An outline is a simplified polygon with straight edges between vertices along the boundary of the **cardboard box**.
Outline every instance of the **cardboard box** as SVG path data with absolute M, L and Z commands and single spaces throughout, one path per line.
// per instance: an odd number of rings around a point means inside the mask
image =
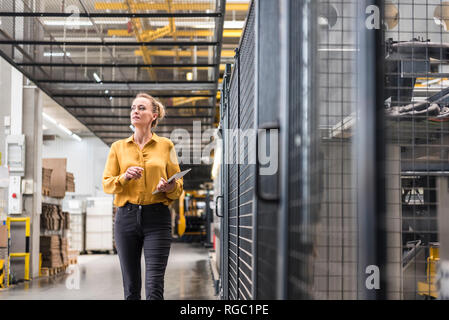
M 50 158 L 48 159 L 43 159 L 43 164 L 42 162 L 43 167 L 47 168 L 52 169 L 51 180 L 50 197 L 59 198 L 64 198 L 66 190 L 66 181 L 67 177 L 66 173 L 67 163 L 67 158 Z
M 0 248 L 6 248 L 8 244 L 8 240 L 7 227 L 6 225 L 0 225 Z
M 52 169 L 47 168 L 43 167 L 42 168 L 42 187 L 48 189 L 52 188 L 51 187 L 51 179 Z
M 66 191 L 69 192 L 75 192 L 75 188 L 74 177 L 73 173 L 71 173 L 67 172 L 66 179 Z

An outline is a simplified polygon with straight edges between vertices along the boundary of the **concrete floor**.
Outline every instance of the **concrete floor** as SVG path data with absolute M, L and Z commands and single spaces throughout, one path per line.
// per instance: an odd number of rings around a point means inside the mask
M 81 255 L 78 259 L 78 265 L 72 266 L 67 270 L 71 273 L 36 279 L 28 283 L 22 283 L 0 292 L 0 300 L 18 300 L 22 299 L 37 300 L 41 299 L 56 300 L 123 300 L 122 280 L 119 262 L 117 255 Z M 208 250 L 200 244 L 177 243 L 173 241 L 165 276 L 165 286 L 164 299 L 169 300 L 216 300 L 208 254 Z M 142 297 L 145 297 L 144 287 L 142 289 Z M 142 258 L 142 270 L 144 270 L 144 263 Z M 142 271 L 142 279 L 144 276 L 144 271 Z

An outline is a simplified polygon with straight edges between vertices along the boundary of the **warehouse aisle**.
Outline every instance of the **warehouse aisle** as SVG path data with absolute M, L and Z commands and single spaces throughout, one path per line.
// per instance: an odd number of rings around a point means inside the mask
M 39 299 L 60 300 L 119 300 L 123 300 L 121 273 L 117 255 L 81 255 L 77 266 L 72 266 L 73 273 L 54 277 L 35 280 L 27 284 L 23 283 L 4 291 L 0 291 L 0 300 L 30 299 L 35 300 Z M 208 250 L 199 244 L 177 243 L 173 242 L 165 277 L 165 300 L 192 300 L 215 300 L 214 290 L 209 261 Z M 142 289 L 142 297 L 146 297 Z

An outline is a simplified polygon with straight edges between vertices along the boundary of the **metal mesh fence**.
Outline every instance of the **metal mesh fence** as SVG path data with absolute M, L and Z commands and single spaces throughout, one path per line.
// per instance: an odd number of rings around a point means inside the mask
M 253 295 L 253 227 L 255 171 L 255 164 L 250 162 L 251 155 L 255 153 L 255 146 L 250 139 L 239 134 L 254 128 L 254 113 L 255 107 L 254 103 L 255 93 L 254 89 L 255 65 L 255 20 L 254 5 L 252 5 L 248 15 L 245 31 L 235 58 L 235 63 L 229 87 L 229 94 L 227 119 L 229 126 L 225 128 L 231 133 L 225 153 L 225 158 L 229 160 L 228 169 L 228 175 L 224 181 L 228 183 L 229 192 L 226 198 L 228 202 L 228 222 L 229 237 L 227 254 L 229 273 L 228 290 L 229 299 L 251 299 Z
M 391 240 L 402 254 L 402 269 L 393 275 L 400 278 L 397 297 L 404 299 L 429 299 L 437 297 L 436 282 L 436 268 L 439 261 L 439 249 L 438 216 L 444 220 L 446 210 L 447 189 L 446 187 L 448 163 L 447 150 L 447 123 L 448 107 L 447 102 L 448 36 L 446 24 L 448 3 L 444 1 L 400 1 L 387 2 L 385 8 L 386 28 L 385 32 L 386 44 L 385 87 L 387 131 L 387 141 L 390 151 L 389 157 L 398 165 L 394 181 L 389 181 L 389 188 L 396 197 L 389 199 L 390 211 L 396 211 L 401 219 L 396 224 L 398 228 L 396 240 Z
M 262 209 L 263 201 L 256 212 L 250 212 L 251 197 L 258 199 L 259 194 L 246 193 L 242 178 L 257 189 L 257 181 L 250 180 L 253 168 L 243 165 L 228 165 L 229 193 L 228 212 L 229 234 L 229 299 L 252 299 L 250 285 L 258 298 L 319 299 L 433 299 L 438 297 L 437 277 L 442 239 L 446 238 L 441 221 L 447 220 L 449 167 L 448 163 L 449 69 L 449 2 L 436 0 L 357 1 L 350 0 L 280 1 L 281 18 L 288 17 L 288 23 L 279 20 L 280 35 L 288 44 L 287 55 L 280 54 L 287 81 L 286 100 L 279 98 L 280 110 L 286 110 L 286 121 L 281 121 L 281 146 L 286 148 L 287 168 L 281 168 L 280 183 L 282 192 L 272 214 L 285 215 L 285 220 L 274 218 Z M 250 13 L 230 86 L 229 128 L 251 127 L 253 92 L 265 88 L 253 78 L 250 46 L 264 48 L 263 35 L 252 41 L 252 17 Z M 250 230 L 256 233 L 257 244 L 249 248 Z M 224 149 L 232 147 L 238 151 L 239 141 L 230 140 Z M 282 234 L 286 234 L 286 252 L 277 250 L 282 246 Z M 259 114 L 266 107 L 260 100 L 256 109 Z M 236 162 L 242 154 L 236 152 L 231 155 Z M 258 224 L 253 226 L 249 218 L 255 216 Z
M 356 80 L 357 47 L 356 17 L 357 1 L 319 1 L 319 8 L 321 16 L 330 16 L 319 25 L 318 54 L 318 74 L 319 86 L 318 90 L 319 104 L 319 124 L 321 133 L 323 192 L 318 224 L 316 224 L 314 249 L 315 255 L 313 277 L 313 296 L 324 299 L 353 299 L 357 297 L 357 224 L 354 175 L 355 161 L 356 155 L 353 150 L 354 138 L 353 127 L 351 122 L 357 110 L 356 99 Z M 332 21 L 330 17 L 338 13 L 338 19 Z

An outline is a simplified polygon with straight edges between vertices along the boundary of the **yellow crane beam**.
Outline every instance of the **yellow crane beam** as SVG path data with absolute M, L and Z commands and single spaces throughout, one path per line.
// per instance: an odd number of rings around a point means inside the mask
M 160 28 L 156 30 L 145 31 L 143 27 L 142 22 L 140 18 L 132 18 L 131 20 L 133 27 L 133 31 L 136 37 L 137 41 L 142 42 L 146 42 L 153 41 L 159 38 L 161 38 L 167 35 L 173 35 L 176 29 L 174 18 L 169 18 L 169 25 L 165 27 Z M 143 57 L 145 64 L 152 64 L 152 61 L 150 51 L 146 46 L 141 46 L 142 57 Z M 132 13 L 136 13 L 140 4 L 130 0 L 126 0 L 127 9 Z M 166 0 L 165 9 L 169 12 L 171 12 L 172 0 Z M 148 70 L 151 79 L 156 79 L 156 74 L 154 70 L 149 68 L 145 68 Z
M 154 56 L 174 57 L 176 54 L 174 51 L 170 50 L 149 50 L 151 55 Z M 236 53 L 232 50 L 222 50 L 222 53 L 221 51 L 223 57 L 234 57 Z M 205 50 L 201 50 L 203 51 L 197 51 L 197 56 L 200 57 L 207 57 L 209 56 L 209 52 Z M 192 53 L 189 51 L 181 51 L 178 53 L 180 57 L 191 57 Z M 140 56 L 142 56 L 142 50 L 135 50 L 135 55 Z
M 143 29 L 141 19 L 139 18 L 132 18 L 131 21 L 133 27 L 133 31 L 138 42 L 144 42 L 143 38 L 140 33 Z M 142 53 L 143 61 L 144 59 L 145 64 L 152 64 L 151 55 L 147 52 L 151 51 L 145 46 L 141 46 L 140 49 Z M 124 10 L 128 9 L 130 13 L 135 13 L 136 11 L 136 5 L 133 1 L 127 0 L 125 6 L 126 4 L 126 8 Z M 150 79 L 155 80 L 156 78 L 156 74 L 154 70 L 150 69 L 148 69 L 149 75 L 150 75 Z
M 198 101 L 209 99 L 210 98 L 204 97 L 191 97 L 189 98 L 172 98 L 172 106 L 177 107 L 175 106 L 180 106 L 184 105 L 188 103 L 192 103 Z
M 215 5 L 208 3 L 173 3 L 170 8 L 174 11 L 196 11 L 215 10 Z M 95 2 L 95 10 L 127 10 L 128 6 L 124 3 L 120 2 Z M 137 10 L 167 10 L 167 4 L 163 3 L 136 3 L 135 8 Z M 226 11 L 248 11 L 249 7 L 249 3 L 245 3 L 230 3 L 226 4 Z
M 193 67 L 177 67 L 178 70 L 189 70 L 189 71 L 193 69 Z M 151 68 L 155 69 L 174 69 L 171 67 L 162 67 L 161 67 L 156 66 Z M 213 67 L 195 67 L 199 70 L 207 70 Z M 219 69 L 220 71 L 224 71 L 225 70 L 225 66 L 224 65 L 220 65 Z M 149 69 L 148 67 L 144 67 L 141 69 Z M 181 63 L 178 64 L 182 65 Z
M 210 30 L 177 30 L 173 35 L 180 37 L 210 37 L 214 35 L 214 32 Z M 127 29 L 108 29 L 108 36 L 127 37 L 131 36 Z M 225 29 L 223 32 L 223 37 L 229 38 L 236 37 L 240 38 L 242 33 L 242 29 Z M 151 35 L 154 31 L 144 31 L 142 36 L 147 36 L 147 34 Z

